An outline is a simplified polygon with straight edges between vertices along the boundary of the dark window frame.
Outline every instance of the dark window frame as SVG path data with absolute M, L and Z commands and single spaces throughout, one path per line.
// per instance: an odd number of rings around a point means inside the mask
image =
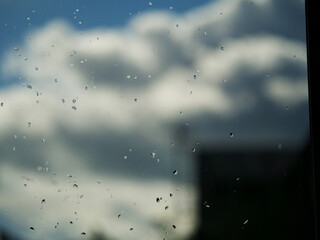
M 317 59 L 320 55 L 320 45 L 319 47 L 320 40 L 319 25 L 317 25 L 317 17 L 319 13 L 319 7 L 315 1 L 311 0 L 305 0 L 306 8 L 305 6 L 306 16 L 307 51 L 308 65 L 308 80 L 309 102 L 310 129 L 311 151 L 311 165 L 310 174 L 313 178 L 314 200 L 314 220 L 316 235 L 316 239 L 319 239 L 319 235 L 317 231 L 319 228 L 319 219 L 320 213 L 319 209 L 320 203 L 320 174 L 319 167 L 320 169 L 319 156 L 319 110 L 317 107 L 317 100 L 319 100 L 319 88 L 316 82 L 318 81 L 317 76 L 317 71 L 319 71 L 317 64 Z

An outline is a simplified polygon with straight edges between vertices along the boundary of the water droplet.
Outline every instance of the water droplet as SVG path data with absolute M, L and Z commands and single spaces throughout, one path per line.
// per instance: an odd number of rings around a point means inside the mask
M 85 90 L 88 90 L 88 86 L 85 86 Z
M 72 106 L 73 111 L 74 110 L 76 110 L 78 109 L 74 106 Z
M 248 223 L 248 220 L 245 220 L 243 224 L 244 224 L 244 225 Z
M 15 51 L 19 51 L 19 48 L 18 47 L 14 47 L 13 50 Z
M 172 148 L 174 145 L 173 141 L 170 145 L 171 145 Z
M 28 128 L 32 127 L 31 126 L 31 122 L 26 123 L 28 124 Z
M 197 150 L 194 148 L 193 147 L 192 152 L 195 152 Z
M 27 61 L 27 57 L 24 57 L 24 60 Z
M 174 195 L 171 193 L 168 195 L 171 197 Z
M 82 232 L 81 235 L 86 235 L 86 233 L 84 232 Z
M 73 184 L 74 189 L 75 188 L 78 188 L 78 185 L 77 184 Z
M 127 159 L 127 156 L 125 154 L 124 159 Z
M 152 2 L 149 2 L 149 6 L 152 6 Z
M 179 27 L 179 24 L 176 24 L 176 27 Z
M 4 105 L 3 101 L 2 103 L 1 101 L 0 106 L 3 107 Z
M 33 231 L 35 230 L 34 227 L 30 227 L 29 229 Z
M 128 80 L 129 79 L 132 77 L 129 75 L 126 76 Z
M 30 21 L 30 17 L 27 17 L 26 20 L 29 21 Z
M 238 177 L 237 176 L 236 181 L 239 181 L 241 179 Z
M 29 89 L 32 89 L 32 87 L 29 83 L 26 87 Z
M 206 208 L 210 208 L 210 206 L 207 202 L 206 200 L 204 203 L 203 203 Z
M 35 67 L 35 70 L 39 70 L 39 67 Z
M 234 136 L 234 135 L 231 131 L 230 133 L 230 137 L 233 138 Z
M 174 170 L 173 173 L 175 175 L 179 174 L 178 173 L 178 170 Z
M 73 224 L 73 221 L 68 222 L 71 224 Z
M 149 155 L 153 156 L 151 157 L 154 158 L 156 154 L 157 153 L 153 152 Z
M 165 210 L 168 210 L 169 206 L 167 206 L 166 205 Z
M 80 21 L 77 23 L 80 25 L 83 23 Z
M 169 9 L 172 10 L 173 10 L 173 6 L 170 6 Z
M 266 73 L 266 77 L 269 77 L 270 75 L 270 73 Z
M 65 103 L 65 100 L 63 99 L 61 99 L 62 103 Z
M 42 199 L 41 204 L 43 204 L 47 201 L 45 199 Z
M 139 100 L 136 98 L 133 100 L 136 102 Z
M 205 32 L 202 33 L 204 34 L 202 35 L 207 36 L 207 33 Z
M 76 103 L 76 99 L 74 99 L 73 98 L 72 103 Z
M 41 142 L 44 143 L 45 143 L 45 139 L 42 139 Z
M 130 231 L 133 231 L 133 228 L 130 228 Z
M 174 225 L 172 225 L 173 229 L 176 229 L 176 226 Z
M 193 78 L 196 79 L 198 77 L 195 75 L 193 75 Z
M 16 151 L 16 147 L 14 145 L 13 150 L 14 151 Z
M 224 48 L 222 45 L 220 48 L 223 52 Z
M 157 204 L 158 203 L 160 202 L 160 198 L 158 196 L 156 199 Z

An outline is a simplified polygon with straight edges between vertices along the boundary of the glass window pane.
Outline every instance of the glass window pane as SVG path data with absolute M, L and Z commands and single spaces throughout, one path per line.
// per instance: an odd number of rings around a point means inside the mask
M 314 239 L 312 192 L 308 169 L 310 151 L 305 13 L 305 5 L 303 0 L 179 1 L 166 0 L 134 1 L 86 1 L 82 0 L 58 1 L 32 1 L 2 0 L 0 6 L 0 239 L 176 239 Z

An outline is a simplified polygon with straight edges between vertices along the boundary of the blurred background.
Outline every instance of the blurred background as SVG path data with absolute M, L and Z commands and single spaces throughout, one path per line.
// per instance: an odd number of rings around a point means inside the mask
M 251 1 L 167 0 L 134 1 L 34 0 L 23 2 L 16 0 L 0 0 L 0 239 L 171 239 L 175 240 L 220 239 L 314 239 L 312 185 L 309 169 L 310 163 L 305 11 L 304 0 L 255 0 Z

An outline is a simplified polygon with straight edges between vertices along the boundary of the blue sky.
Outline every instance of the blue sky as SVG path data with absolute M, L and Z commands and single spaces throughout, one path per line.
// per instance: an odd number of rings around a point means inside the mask
M 72 0 L 68 1 L 58 0 L 48 0 L 44 1 L 38 0 L 23 2 L 16 0 L 11 1 L 5 0 L 0 2 L 0 61 L 3 61 L 3 54 L 7 51 L 22 44 L 22 43 L 31 31 L 45 25 L 49 22 L 56 19 L 62 19 L 68 22 L 76 29 L 80 31 L 97 27 L 112 28 L 117 28 L 125 26 L 128 21 L 135 15 L 150 11 L 162 10 L 175 13 L 183 13 L 196 7 L 201 6 L 211 1 L 208 0 L 196 0 L 177 1 L 167 0 L 161 1 L 157 0 L 155 1 L 137 0 L 133 1 L 123 0 L 109 0 L 103 1 L 96 0 L 92 1 L 80 0 Z M 15 82 L 14 79 L 3 81 L 3 77 L 0 73 L 0 87 Z M 73 16 L 77 16 L 76 20 Z
M 0 4 L 0 11 L 1 25 L 7 23 L 9 28 L 15 26 L 16 26 L 16 33 L 21 33 L 26 30 L 28 26 L 27 17 L 32 17 L 32 27 L 40 26 L 53 19 L 58 18 L 62 18 L 74 23 L 81 29 L 99 26 L 109 27 L 122 26 L 127 22 L 130 17 L 131 12 L 133 16 L 138 13 L 153 10 L 169 10 L 169 6 L 173 6 L 173 11 L 177 13 L 182 13 L 186 11 L 209 2 L 208 0 L 201 0 L 195 1 L 191 0 L 185 1 L 174 1 L 170 0 L 158 1 L 152 1 L 138 0 L 134 1 L 122 0 L 94 1 L 90 1 L 90 2 L 82 0 L 60 1 L 49 0 L 47 1 L 30 1 L 22 3 L 19 1 L 2 1 Z M 77 9 L 79 9 L 79 18 L 83 20 L 83 25 L 79 27 L 73 19 L 74 14 L 72 13 Z M 149 2 L 153 3 L 150 7 Z

